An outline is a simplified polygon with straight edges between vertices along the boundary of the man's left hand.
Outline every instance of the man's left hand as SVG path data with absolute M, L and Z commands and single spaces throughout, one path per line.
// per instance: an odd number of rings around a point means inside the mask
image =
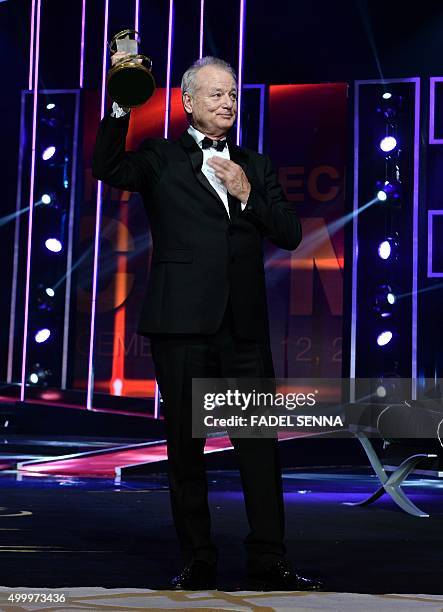
M 216 156 L 215 156 L 208 160 L 208 165 L 214 169 L 216 175 L 223 183 L 231 195 L 239 200 L 244 204 L 247 200 L 251 190 L 251 186 L 241 166 L 232 161 Z

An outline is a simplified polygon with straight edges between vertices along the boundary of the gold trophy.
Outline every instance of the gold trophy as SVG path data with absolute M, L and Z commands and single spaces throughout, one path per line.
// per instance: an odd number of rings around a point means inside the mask
M 138 46 L 141 40 L 138 32 L 131 29 L 125 29 L 116 34 L 108 45 L 111 55 L 119 51 L 131 54 L 115 63 L 109 71 L 107 78 L 107 90 L 110 98 L 120 106 L 132 108 L 142 105 L 151 97 L 155 90 L 155 81 L 151 72 L 152 64 L 151 59 L 138 53 Z

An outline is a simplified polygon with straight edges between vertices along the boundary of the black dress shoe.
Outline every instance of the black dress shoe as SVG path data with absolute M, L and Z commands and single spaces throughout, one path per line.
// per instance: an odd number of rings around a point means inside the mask
M 257 573 L 249 573 L 247 590 L 266 591 L 319 591 L 323 589 L 323 584 L 321 580 L 317 578 L 310 578 L 302 575 L 294 571 L 287 560 L 282 559 L 277 562 L 268 568 Z
M 216 589 L 216 565 L 207 563 L 202 561 L 195 560 L 185 567 L 182 572 L 172 579 L 171 585 L 173 590 L 212 590 Z

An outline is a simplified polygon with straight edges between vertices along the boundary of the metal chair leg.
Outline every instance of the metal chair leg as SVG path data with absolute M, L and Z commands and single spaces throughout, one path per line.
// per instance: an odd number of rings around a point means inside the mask
M 365 436 L 359 433 L 357 436 L 364 449 L 373 468 L 382 485 L 375 492 L 365 499 L 359 502 L 345 502 L 344 505 L 355 506 L 365 506 L 374 502 L 378 499 L 386 492 L 399 507 L 407 513 L 420 518 L 427 518 L 429 515 L 417 507 L 407 496 L 401 488 L 401 485 L 418 464 L 425 459 L 436 458 L 436 454 L 417 454 L 410 457 L 403 461 L 398 468 L 393 471 L 389 476 L 382 464 L 370 440 Z

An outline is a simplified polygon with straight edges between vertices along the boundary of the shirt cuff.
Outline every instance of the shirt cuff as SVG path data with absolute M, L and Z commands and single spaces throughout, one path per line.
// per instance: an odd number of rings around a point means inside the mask
M 121 107 L 115 102 L 113 102 L 112 106 L 112 110 L 111 117 L 115 118 L 119 118 L 124 116 L 128 114 L 130 110 L 126 110 Z

